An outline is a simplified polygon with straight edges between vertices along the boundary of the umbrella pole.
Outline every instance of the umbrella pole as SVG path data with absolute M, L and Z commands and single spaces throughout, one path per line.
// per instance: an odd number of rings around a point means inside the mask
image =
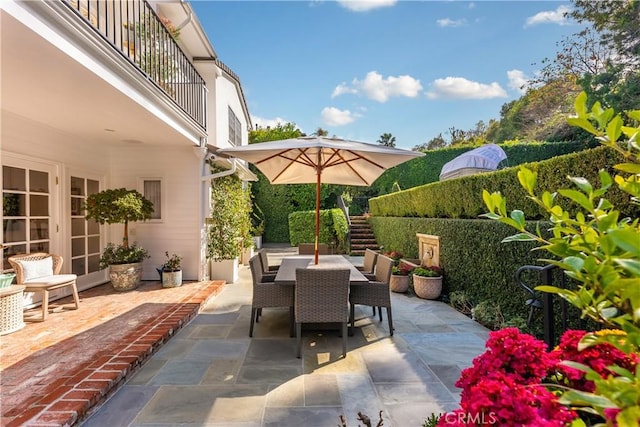
M 318 155 L 317 177 L 316 184 L 316 201 L 315 224 L 315 238 L 314 259 L 316 266 L 319 262 L 319 250 L 318 246 L 320 223 L 320 203 L 321 181 L 321 175 L 320 156 L 320 152 Z

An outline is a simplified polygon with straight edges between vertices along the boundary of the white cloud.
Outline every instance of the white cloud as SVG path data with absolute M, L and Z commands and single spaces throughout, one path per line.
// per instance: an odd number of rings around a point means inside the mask
M 266 127 L 275 128 L 279 124 L 285 124 L 291 122 L 282 118 L 278 117 L 274 119 L 268 119 L 257 116 L 252 115 L 251 119 L 254 126 L 257 126 L 263 128 L 268 128 Z
M 466 24 L 466 19 L 453 20 L 449 18 L 441 18 L 443 19 L 438 19 L 436 22 L 438 26 L 443 27 L 458 27 L 462 26 Z
M 530 78 L 524 74 L 521 70 L 514 69 L 507 71 L 508 81 L 509 79 L 508 86 L 510 88 L 516 90 L 523 95 L 526 91 L 526 86 L 528 85 Z
M 503 97 L 507 97 L 507 93 L 498 83 L 494 82 L 489 84 L 485 84 L 468 80 L 460 77 L 447 77 L 443 79 L 436 79 L 432 84 L 430 90 L 426 92 L 426 96 L 431 99 L 485 99 Z
M 532 16 L 527 18 L 524 27 L 534 26 L 534 25 L 550 23 L 550 24 L 567 25 L 569 24 L 569 20 L 565 17 L 565 13 L 569 12 L 571 10 L 569 6 L 561 5 L 556 10 L 540 12 Z
M 417 97 L 422 89 L 420 81 L 408 75 L 397 76 L 389 76 L 385 78 L 375 71 L 371 71 L 365 76 L 364 80 L 353 79 L 351 85 L 343 83 L 336 87 L 332 94 L 332 98 L 346 93 L 363 95 L 370 99 L 383 103 L 392 97 Z
M 352 11 L 359 12 L 364 12 L 378 8 L 394 6 L 397 2 L 397 0 L 338 0 L 338 3 L 343 7 Z
M 334 107 L 325 107 L 321 113 L 322 119 L 325 124 L 331 126 L 341 126 L 346 125 L 353 122 L 361 116 L 359 114 L 350 112 L 349 110 L 340 110 Z

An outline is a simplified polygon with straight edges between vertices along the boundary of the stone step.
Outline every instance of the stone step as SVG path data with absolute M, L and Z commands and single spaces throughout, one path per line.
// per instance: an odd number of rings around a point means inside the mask
M 368 231 L 357 231 L 359 232 L 352 231 L 351 233 L 351 237 L 353 238 L 357 237 L 362 238 L 374 238 L 374 234 L 372 232 Z
M 355 245 L 361 245 L 359 246 L 366 245 L 377 246 L 377 243 L 375 239 L 351 239 L 351 243 L 352 247 Z
M 376 241 L 375 236 L 372 231 L 367 217 L 363 216 L 350 216 L 351 225 L 350 226 L 351 244 L 350 251 L 353 256 L 364 256 L 366 249 L 379 250 L 379 247 Z

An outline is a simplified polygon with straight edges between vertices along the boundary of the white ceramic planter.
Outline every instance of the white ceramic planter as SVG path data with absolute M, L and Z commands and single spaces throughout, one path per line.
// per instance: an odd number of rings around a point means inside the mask
M 261 249 L 262 247 L 262 235 L 258 236 L 255 236 L 253 237 L 254 245 L 256 249 Z
M 178 287 L 182 285 L 182 270 L 177 271 L 172 271 L 174 272 L 164 271 L 162 273 L 162 285 L 167 288 L 174 287 Z
M 210 276 L 211 280 L 223 280 L 229 283 L 235 283 L 238 279 L 239 262 L 237 258 L 232 260 L 210 261 Z

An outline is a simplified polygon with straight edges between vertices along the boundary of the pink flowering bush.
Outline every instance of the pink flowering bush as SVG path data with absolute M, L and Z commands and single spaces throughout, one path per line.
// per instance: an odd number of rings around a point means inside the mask
M 635 376 L 640 359 L 637 355 L 628 355 L 607 343 L 599 343 L 581 350 L 580 342 L 590 333 L 584 331 L 570 330 L 565 332 L 556 348 L 548 353 L 545 343 L 527 334 L 520 333 L 517 328 L 508 328 L 490 333 L 485 352 L 474 359 L 471 367 L 464 370 L 456 385 L 462 389 L 460 409 L 441 416 L 437 425 L 452 427 L 492 425 L 502 426 L 557 427 L 571 426 L 579 415 L 560 399 L 558 391 L 563 387 L 570 387 L 575 390 L 590 392 L 595 390 L 594 382 L 585 371 L 567 366 L 566 362 L 577 362 L 596 373 L 602 378 L 612 378 L 618 376 L 617 369 L 622 368 Z M 607 426 L 617 426 L 614 421 L 620 410 L 615 407 L 605 410 L 603 418 Z M 593 420 L 594 416 L 584 415 L 585 419 Z M 613 331 L 602 331 L 611 336 Z
M 602 378 L 606 378 L 610 375 L 618 375 L 609 367 L 616 366 L 635 373 L 639 358 L 637 354 L 628 355 L 608 343 L 602 343 L 579 350 L 580 344 L 585 335 L 585 331 L 573 330 L 568 330 L 562 336 L 559 344 L 551 353 L 565 361 L 577 362 L 587 366 L 597 373 Z M 558 364 L 557 370 L 567 386 L 577 390 L 591 392 L 595 391 L 595 385 L 594 381 L 587 379 L 584 371 L 562 364 Z
M 438 426 L 476 426 L 492 424 L 502 426 L 538 426 L 543 427 L 565 426 L 575 418 L 576 414 L 559 403 L 555 395 L 541 384 L 558 362 L 553 354 L 547 353 L 545 343 L 529 335 L 520 333 L 517 328 L 507 328 L 491 333 L 486 345 L 487 351 L 474 359 L 473 366 L 464 370 L 456 385 L 462 389 L 460 409 L 442 416 L 439 421 Z

